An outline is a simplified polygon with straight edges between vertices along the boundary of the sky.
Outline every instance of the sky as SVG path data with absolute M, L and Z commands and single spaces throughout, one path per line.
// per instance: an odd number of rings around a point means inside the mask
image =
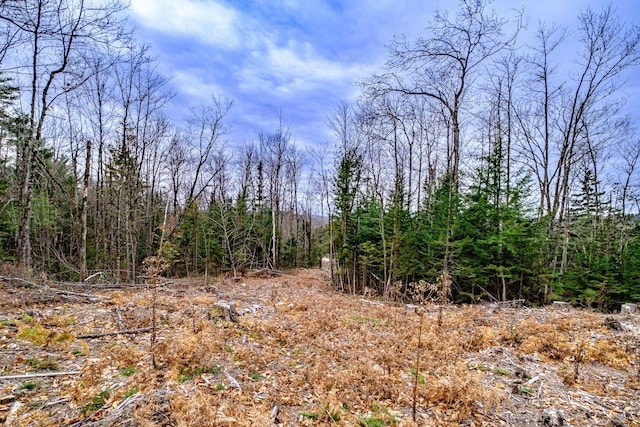
M 342 100 L 354 101 L 359 93 L 357 82 L 380 70 L 387 57 L 387 46 L 394 36 L 406 36 L 410 41 L 423 34 L 436 9 L 454 11 L 458 3 L 454 0 L 132 0 L 130 21 L 137 27 L 136 34 L 139 41 L 151 45 L 151 54 L 156 57 L 159 71 L 171 79 L 170 84 L 176 95 L 169 107 L 169 115 L 178 122 L 187 120 L 190 106 L 210 103 L 212 95 L 226 97 L 234 103 L 226 121 L 231 131 L 227 136 L 228 142 L 241 143 L 256 140 L 259 133 L 275 133 L 281 114 L 295 141 L 300 146 L 323 145 L 334 142 L 326 119 Z M 609 2 L 594 0 L 539 0 L 533 1 L 497 0 L 489 6 L 507 19 L 515 17 L 514 9 L 523 8 L 528 21 L 524 37 L 542 20 L 574 28 L 577 14 L 588 7 L 599 10 Z M 640 2 L 636 0 L 612 0 L 623 21 L 640 25 Z M 631 78 L 631 86 L 640 95 L 640 80 Z M 640 68 L 634 74 L 640 76 Z

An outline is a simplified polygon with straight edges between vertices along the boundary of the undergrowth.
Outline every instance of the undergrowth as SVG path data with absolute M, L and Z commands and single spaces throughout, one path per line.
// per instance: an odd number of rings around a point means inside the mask
M 595 316 L 550 315 L 546 322 L 525 310 L 514 316 L 495 315 L 488 323 L 482 306 L 436 307 L 429 303 L 421 305 L 422 316 L 403 306 L 372 304 L 331 291 L 324 283 L 302 277 L 297 280 L 281 279 L 261 292 L 258 281 L 224 291 L 237 295 L 239 312 L 257 302 L 260 310 L 239 317 L 234 323 L 210 317 L 216 297 L 205 293 L 181 299 L 157 293 L 157 328 L 153 350 L 149 348 L 149 336 L 122 337 L 92 343 L 92 347 L 68 334 L 64 339 L 82 347 L 83 366 L 81 378 L 68 380 L 62 393 L 77 407 L 78 416 L 87 415 L 113 402 L 122 401 L 136 394 L 144 395 L 131 414 L 139 425 L 264 425 L 273 424 L 273 413 L 285 425 L 405 426 L 424 425 L 458 425 L 480 413 L 487 414 L 504 404 L 513 391 L 485 385 L 487 376 L 495 376 L 506 382 L 516 377 L 515 371 L 501 366 L 470 365 L 469 355 L 497 348 L 507 348 L 513 353 L 529 355 L 566 367 L 567 386 L 585 389 L 591 384 L 582 379 L 586 363 L 598 363 L 618 369 L 627 369 L 639 358 L 613 340 Z M 53 342 L 48 336 L 60 336 L 31 320 L 28 324 L 16 319 L 17 335 L 33 344 Z M 150 292 L 116 292 L 109 304 L 139 307 L 149 315 Z M 536 385 L 526 383 L 529 374 L 513 393 L 532 398 L 537 392 Z M 25 362 L 30 369 L 54 369 L 44 358 Z M 252 292 L 253 302 L 246 302 L 241 292 Z M 40 387 L 24 383 L 25 392 Z M 154 353 L 155 365 L 149 364 L 149 351 Z M 414 401 L 416 406 L 416 421 L 411 418 Z M 45 410 L 31 415 L 45 417 Z

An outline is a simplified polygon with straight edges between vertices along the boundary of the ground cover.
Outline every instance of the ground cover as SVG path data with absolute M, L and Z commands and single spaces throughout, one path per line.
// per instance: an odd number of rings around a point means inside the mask
M 123 286 L 52 283 L 44 279 L 24 281 L 5 274 L 0 282 L 0 422 L 17 426 L 153 426 L 228 426 L 311 425 L 378 426 L 511 425 L 640 426 L 640 320 L 637 315 L 609 315 L 571 308 L 530 308 L 506 304 L 463 306 L 414 305 L 341 294 L 330 286 L 327 271 L 300 270 L 287 272 L 258 272 L 241 278 L 158 280 L 156 285 Z

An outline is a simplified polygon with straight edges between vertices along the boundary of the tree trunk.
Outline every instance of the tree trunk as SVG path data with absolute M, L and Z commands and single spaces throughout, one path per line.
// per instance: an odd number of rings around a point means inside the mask
M 81 216 L 81 232 L 80 257 L 80 280 L 84 281 L 88 275 L 87 266 L 87 222 L 88 200 L 88 191 L 90 180 L 92 146 L 92 142 L 89 138 L 86 143 L 86 154 L 85 169 L 83 179 L 83 187 L 81 207 L 80 218 Z

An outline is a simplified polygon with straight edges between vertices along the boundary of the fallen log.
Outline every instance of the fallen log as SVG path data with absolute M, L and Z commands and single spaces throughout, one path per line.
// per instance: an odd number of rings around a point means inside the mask
M 36 378 L 42 378 L 60 376 L 78 375 L 82 373 L 82 371 L 66 371 L 64 372 L 54 372 L 40 373 L 24 374 L 14 375 L 0 376 L 0 381 L 5 380 L 25 379 Z
M 26 280 L 18 277 L 10 277 L 0 276 L 0 280 L 7 281 L 7 282 L 14 281 L 21 282 L 31 287 L 36 288 L 36 287 L 43 288 L 52 292 L 56 294 L 62 295 L 79 297 L 86 298 L 93 302 L 94 301 L 102 300 L 105 298 L 100 296 L 95 295 L 62 290 L 60 289 L 54 288 L 45 284 L 39 284 L 32 282 Z
M 104 337 L 106 336 L 123 335 L 142 333 L 151 332 L 153 328 L 151 327 L 145 327 L 147 328 L 142 328 L 130 330 L 125 330 L 109 332 L 82 335 L 75 337 L 78 339 L 88 339 Z

